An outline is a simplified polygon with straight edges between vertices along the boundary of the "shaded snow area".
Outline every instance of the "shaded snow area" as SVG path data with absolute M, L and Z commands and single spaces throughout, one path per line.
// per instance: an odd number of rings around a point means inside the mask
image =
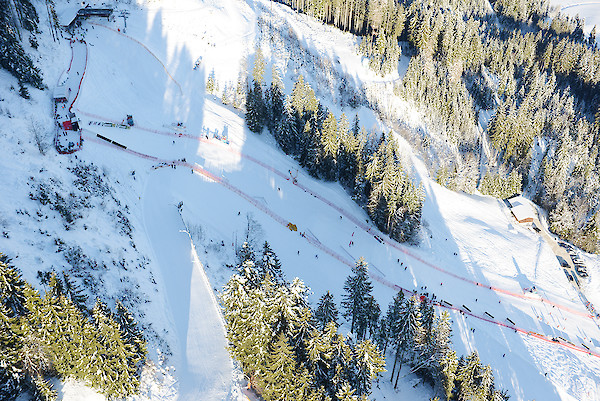
M 298 74 L 303 74 L 335 116 L 359 114 L 363 126 L 381 131 L 386 127 L 361 102 L 356 110 L 343 102 L 338 87 L 342 81 L 362 99 L 365 85 L 400 79 L 400 71 L 382 79 L 369 72 L 356 53 L 358 39 L 294 13 L 286 7 L 261 0 L 149 0 L 130 7 L 125 31 L 122 18 L 89 20 L 74 34 L 87 44 L 86 73 L 73 109 L 81 120 L 84 147 L 73 155 L 58 155 L 52 146 L 56 124 L 52 117 L 51 92 L 31 89 L 31 101 L 19 98 L 16 80 L 0 70 L 0 188 L 0 247 L 23 272 L 25 279 L 39 286 L 36 271 L 67 270 L 86 290 L 91 302 L 98 296 L 112 305 L 119 298 L 132 310 L 148 336 L 150 362 L 145 366 L 139 400 L 246 400 L 242 374 L 228 355 L 223 323 L 215 295 L 234 271 L 226 265 L 235 263 L 235 249 L 245 237 L 248 226 L 256 245 L 267 239 L 281 260 L 286 278 L 300 277 L 311 289 L 312 304 L 328 289 L 340 305 L 344 282 L 354 261 L 363 255 L 368 260 L 376 298 L 384 311 L 399 288 L 435 294 L 452 314 L 454 347 L 460 355 L 477 349 L 483 364 L 491 364 L 498 388 L 507 389 L 512 400 L 600 400 L 600 331 L 598 320 L 592 319 L 547 242 L 533 230 L 516 222 L 503 202 L 492 198 L 451 192 L 433 183 L 418 156 L 403 144 L 426 193 L 420 246 L 407 246 L 394 243 L 370 225 L 366 215 L 337 184 L 314 180 L 277 148 L 269 134 L 256 135 L 245 129 L 243 113 L 205 93 L 205 83 L 212 70 L 220 84 L 235 84 L 242 64 L 251 65 L 256 44 L 262 45 L 266 58 L 287 71 L 284 80 L 287 94 Z M 50 89 L 55 86 L 72 57 L 68 39 L 56 43 L 47 35 L 39 35 L 40 49 L 35 55 Z M 389 386 L 389 373 L 384 373 L 370 398 L 377 400 L 427 400 L 435 394 L 411 374 L 402 375 L 398 391 Z M 591 277 L 582 281 L 583 291 L 594 304 L 600 305 L 600 262 L 596 255 L 582 255 Z M 80 383 L 67 382 L 58 387 L 64 400 L 103 399 Z M 260 31 L 279 27 L 296 37 L 295 50 L 271 44 Z M 403 121 L 417 118 L 407 105 L 393 109 Z M 312 68 L 306 57 L 332 67 L 328 76 Z M 96 124 L 104 122 L 121 124 L 131 114 L 136 124 L 128 129 Z M 227 134 L 229 144 L 205 133 Z M 297 225 L 298 233 L 286 228 L 288 221 Z M 290 178 L 289 171 L 298 171 L 296 184 Z M 522 290 L 536 286 L 536 293 Z

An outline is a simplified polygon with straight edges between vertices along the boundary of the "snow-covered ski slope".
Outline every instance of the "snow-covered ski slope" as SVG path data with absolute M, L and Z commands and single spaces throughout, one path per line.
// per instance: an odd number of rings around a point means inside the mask
M 405 149 L 426 191 L 422 244 L 413 247 L 393 243 L 368 223 L 366 215 L 338 185 L 314 180 L 276 147 L 268 134 L 254 135 L 244 127 L 243 114 L 205 93 L 205 82 L 212 69 L 220 83 L 236 83 L 242 58 L 251 61 L 260 30 L 258 17 L 284 19 L 310 51 L 332 61 L 333 67 L 358 82 L 377 80 L 354 53 L 355 38 L 264 0 L 149 0 L 130 8 L 126 33 L 121 17 L 111 23 L 101 19 L 86 22 L 78 33 L 88 44 L 86 73 L 74 109 L 82 120 L 84 144 L 76 157 L 119 173 L 118 197 L 134 208 L 138 248 L 147 255 L 159 291 L 144 290 L 154 306 L 144 318 L 164 328 L 174 357 L 168 360 L 177 383 L 165 385 L 169 390 L 146 390 L 139 399 L 168 400 L 245 400 L 227 351 L 222 323 L 212 289 L 220 287 L 232 272 L 222 264 L 233 259 L 234 246 L 242 240 L 249 215 L 261 225 L 261 238 L 268 240 L 281 259 L 287 278 L 300 277 L 312 288 L 314 301 L 329 289 L 339 304 L 350 265 L 361 255 L 369 262 L 377 298 L 384 311 L 399 288 L 436 295 L 453 317 L 454 344 L 459 354 L 478 350 L 483 363 L 492 365 L 498 387 L 507 389 L 514 400 L 600 400 L 600 328 L 587 312 L 547 244 L 539 235 L 516 223 L 502 202 L 488 197 L 453 193 L 430 181 L 418 157 Z M 421 386 L 414 389 L 409 375 L 395 396 L 385 375 L 372 398 L 427 400 L 434 394 Z M 136 125 L 130 130 L 89 125 L 89 121 L 121 122 L 131 113 Z M 316 87 L 303 65 L 283 77 L 288 94 L 298 72 Z M 372 129 L 383 125 L 365 108 L 359 110 L 362 124 Z M 202 136 L 205 128 L 228 133 L 230 145 Z M 183 224 L 203 230 L 197 254 Z M 600 275 L 597 257 L 587 256 L 593 286 Z M 79 387 L 64 386 L 67 399 L 85 399 Z M 322 99 L 337 114 L 355 115 L 352 109 L 341 110 L 331 99 Z M 10 155 L 3 163 L 18 164 L 20 155 Z M 185 130 L 168 129 L 173 122 L 184 122 Z M 535 285 L 538 294 L 524 293 L 521 289 Z M 97 133 L 118 143 L 121 148 L 98 138 Z M 288 221 L 297 225 L 298 233 L 286 228 Z M 297 177 L 297 184 L 290 179 L 290 171 Z M 16 178 L 4 185 L 19 185 Z M 200 56 L 203 62 L 193 69 Z M 398 79 L 397 73 L 385 79 Z M 176 207 L 182 201 L 181 215 Z
M 453 310 L 455 347 L 463 354 L 477 349 L 483 361 L 495 368 L 498 386 L 509 390 L 514 399 L 597 399 L 600 395 L 600 350 L 590 339 L 600 338 L 600 331 L 583 306 L 542 237 L 516 224 L 502 203 L 495 199 L 452 193 L 423 178 L 426 192 L 424 240 L 419 247 L 391 246 L 374 239 L 375 229 L 364 230 L 365 215 L 337 185 L 316 181 L 299 171 L 297 186 L 285 176 L 299 166 L 275 148 L 269 137 L 250 134 L 244 127 L 242 115 L 203 93 L 205 77 L 213 67 L 220 80 L 236 80 L 240 58 L 254 50 L 257 11 L 262 2 L 155 2 L 131 11 L 126 34 L 116 31 L 122 24 L 100 22 L 87 26 L 86 40 L 90 43 L 88 74 L 76 106 L 85 122 L 86 113 L 117 121 L 132 113 L 139 127 L 126 131 L 97 127 L 84 130 L 85 146 L 81 156 L 100 164 L 136 164 L 137 177 L 146 180 L 143 202 L 146 227 L 162 276 L 179 345 L 177 369 L 183 394 L 191 394 L 203 387 L 202 348 L 194 340 L 204 333 L 196 323 L 197 315 L 192 257 L 181 227 L 175 204 L 184 201 L 183 214 L 210 231 L 230 249 L 242 237 L 247 213 L 252 214 L 281 258 L 288 277 L 299 276 L 314 290 L 314 299 L 330 289 L 340 301 L 343 283 L 353 260 L 363 255 L 371 265 L 379 303 L 387 305 L 399 287 L 433 294 L 463 311 L 468 307 L 474 314 L 461 314 Z M 315 38 L 314 32 L 324 32 L 323 43 L 348 43 L 347 36 L 284 10 L 278 15 L 287 14 L 300 35 Z M 229 131 L 230 146 L 202 137 L 202 127 Z M 597 355 L 589 355 L 550 340 L 561 336 L 582 350 L 583 343 Z M 163 125 L 182 120 L 187 127 L 184 135 L 170 134 Z M 131 153 L 93 138 L 97 132 L 127 147 Z M 521 288 L 537 286 L 538 294 L 524 294 Z M 351 53 L 344 47 L 337 52 L 344 69 L 344 55 Z M 156 170 L 151 167 L 173 161 L 175 166 Z M 287 221 L 298 225 L 298 233 L 285 228 Z M 521 333 L 496 323 L 512 326 L 505 318 L 510 318 Z M 199 55 L 203 58 L 199 69 L 192 68 Z M 300 29 L 315 29 L 309 34 Z

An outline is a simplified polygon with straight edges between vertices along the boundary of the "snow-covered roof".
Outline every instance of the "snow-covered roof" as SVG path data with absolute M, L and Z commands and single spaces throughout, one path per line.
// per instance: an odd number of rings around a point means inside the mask
M 513 213 L 518 221 L 522 221 L 528 219 L 533 219 L 535 215 L 534 211 L 529 201 L 525 198 L 519 195 L 506 200 L 510 203 L 512 213 Z
M 512 209 L 512 207 L 515 207 L 521 205 L 529 205 L 529 200 L 520 195 L 518 195 L 507 199 Z
M 66 86 L 64 85 L 59 85 L 54 89 L 54 93 L 53 95 L 54 99 L 67 99 L 68 97 L 68 90 Z
M 103 15 L 103 17 L 105 13 L 112 13 L 112 8 L 107 8 L 103 2 L 98 8 L 95 4 L 86 3 L 86 5 L 79 3 L 75 3 L 73 4 L 64 4 L 56 7 L 56 11 L 59 22 L 62 26 L 69 26 L 73 21 L 77 15 Z
M 529 205 L 519 205 L 512 208 L 511 209 L 511 210 L 517 220 L 520 222 L 528 220 L 532 220 L 534 216 L 533 211 Z
M 60 25 L 64 26 L 68 26 L 73 20 L 76 16 L 78 11 L 81 7 L 81 4 L 77 3 L 72 4 L 67 4 L 57 5 L 56 10 L 57 15 Z

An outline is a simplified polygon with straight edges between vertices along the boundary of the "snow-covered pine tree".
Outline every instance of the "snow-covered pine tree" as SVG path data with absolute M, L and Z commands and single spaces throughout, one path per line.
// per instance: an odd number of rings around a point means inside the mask
M 337 173 L 338 179 L 344 188 L 351 190 L 353 191 L 358 171 L 359 150 L 358 129 L 357 125 L 359 124 L 358 116 L 355 117 L 355 126 L 353 130 L 341 136 L 338 152 Z M 355 134 L 355 129 L 357 130 Z
M 273 68 L 272 79 L 270 86 L 266 91 L 265 95 L 266 117 L 266 125 L 269 131 L 278 141 L 281 144 L 278 138 L 278 132 L 281 132 L 282 127 L 281 126 L 284 116 L 284 101 L 285 97 L 284 92 L 284 85 L 275 68 Z
M 254 251 L 254 250 L 248 241 L 246 239 L 242 245 L 237 252 L 238 262 L 239 265 L 248 260 L 254 262 L 256 262 L 256 257 Z
M 267 274 L 270 275 L 272 281 L 277 284 L 282 284 L 285 282 L 281 268 L 281 264 L 277 256 L 270 246 L 266 240 L 263 246 L 262 255 L 256 266 L 260 280 L 263 281 Z
M 330 378 L 329 385 L 326 389 L 329 396 L 334 400 L 336 399 L 336 395 L 340 389 L 346 385 L 350 387 L 354 377 L 353 364 L 353 355 L 352 348 L 347 344 L 343 335 L 338 333 L 331 336 L 331 359 L 328 376 Z M 327 329 L 334 330 L 335 328 L 330 324 Z
M 255 52 L 254 57 L 254 63 L 252 73 L 252 78 L 254 82 L 263 87 L 264 82 L 265 64 L 264 55 L 263 57 L 262 51 L 260 47 L 258 47 Z
M 43 89 L 43 85 L 40 68 L 35 67 L 30 57 L 24 50 L 19 40 L 18 28 L 14 25 L 11 11 L 12 8 L 10 0 L 0 0 L 0 67 L 5 69 L 18 79 L 20 84 L 29 84 L 38 89 Z M 37 15 L 34 8 L 28 0 L 24 0 L 14 2 L 18 15 L 21 16 L 20 23 L 25 29 L 33 31 L 37 29 Z
M 65 296 L 83 313 L 88 314 L 89 312 L 87 308 L 87 301 L 88 297 L 84 294 L 80 287 L 76 285 L 67 272 L 63 270 L 62 274 L 62 278 Z
M 91 313 L 95 328 L 97 351 L 92 354 L 89 360 L 88 371 L 90 375 L 90 382 L 93 386 L 101 389 L 103 393 L 110 397 L 125 397 L 136 392 L 139 385 L 139 380 L 136 374 L 138 367 L 128 362 L 134 359 L 134 348 L 123 340 L 118 324 L 114 320 L 107 306 L 98 299 Z
M 373 380 L 375 380 L 380 373 L 385 371 L 385 361 L 384 357 L 370 339 L 367 339 L 356 344 L 354 351 L 356 363 L 356 373 L 354 378 L 353 387 L 356 391 L 356 395 L 360 396 L 364 394 L 368 396 L 371 392 L 371 387 Z
M 266 311 L 270 296 L 265 292 L 272 292 L 268 283 L 261 288 L 249 288 L 244 278 L 234 273 L 225 286 L 220 296 L 227 333 L 227 338 L 231 344 L 229 351 L 240 363 L 245 372 L 249 377 L 253 378 L 256 372 L 260 370 L 268 353 L 268 345 L 271 340 L 270 319 Z
M 328 112 L 323 124 L 321 137 L 323 152 L 323 159 L 320 166 L 320 175 L 326 180 L 336 180 L 337 164 L 338 152 L 340 141 L 338 134 L 338 126 L 337 121 L 333 113 Z
M 379 327 L 378 324 L 381 313 L 381 308 L 375 299 L 371 294 L 367 301 L 367 325 L 366 329 L 370 337 L 373 338 L 376 334 Z
M 133 351 L 132 356 L 129 363 L 138 367 L 139 369 L 146 358 L 147 353 L 146 342 L 143 335 L 134 318 L 124 305 L 120 301 L 116 301 L 116 310 L 114 314 L 114 319 L 118 325 L 124 343 L 130 345 Z
M 575 243 L 587 252 L 593 253 L 597 253 L 600 249 L 600 211 L 598 211 L 589 218 L 585 224 L 582 230 L 580 235 L 575 242 Z
M 433 376 L 433 369 L 436 365 L 435 356 L 437 349 L 436 327 L 434 327 L 435 313 L 433 306 L 428 302 L 427 298 L 423 298 L 419 306 L 420 316 L 421 314 L 420 324 L 422 328 L 422 335 L 419 346 L 415 350 L 415 365 L 413 370 L 422 372 L 424 376 Z
M 480 383 L 482 367 L 477 352 L 474 351 L 466 357 L 468 358 L 462 358 L 459 362 L 456 375 L 456 379 L 458 382 L 458 396 L 460 400 L 470 400 L 477 397 L 478 389 Z
M 0 301 L 0 347 L 2 359 L 0 363 L 0 399 L 7 400 L 13 400 L 17 398 L 21 391 L 21 383 L 24 378 L 24 374 L 21 365 L 19 356 L 22 345 L 21 337 L 13 329 L 17 319 L 8 315 L 11 313 Z
M 60 278 L 58 277 L 54 271 L 53 270 L 50 274 L 48 282 L 50 294 L 51 297 L 58 297 L 65 296 L 65 291 L 64 284 Z
M 323 388 L 324 391 L 329 385 L 330 377 L 328 377 L 330 361 L 332 356 L 331 341 L 336 332 L 336 328 L 334 324 L 330 323 L 324 332 L 315 328 L 305 343 L 305 347 L 307 356 L 306 367 L 311 373 L 314 379 L 313 386 L 316 388 Z
M 492 370 L 490 366 L 491 365 L 487 365 L 482 368 L 480 378 L 480 383 L 477 390 L 478 397 L 483 400 L 489 400 L 493 399 L 494 387 L 494 379 Z
M 10 265 L 10 260 L 4 255 L 0 253 L 0 304 L 4 305 L 10 317 L 24 316 L 28 311 L 26 305 L 26 298 L 24 293 L 26 286 L 26 284 L 17 269 Z
M 575 232 L 575 227 L 573 214 L 567 201 L 562 197 L 555 208 L 551 211 L 549 216 L 550 230 L 564 239 L 568 240 L 572 238 Z
M 300 119 L 294 111 L 288 98 L 284 103 L 283 113 L 281 121 L 280 127 L 276 127 L 276 130 L 274 136 L 279 145 L 284 152 L 289 155 L 293 155 L 297 153 L 297 147 L 299 143 L 299 136 L 297 128 L 297 119 Z
M 216 94 L 218 91 L 218 83 L 216 80 L 215 72 L 213 68 L 207 79 L 206 86 L 206 92 L 210 94 Z M 225 90 L 224 92 L 224 97 L 225 95 Z
M 266 400 L 297 400 L 302 399 L 303 391 L 303 384 L 310 382 L 310 377 L 300 377 L 297 373 L 299 369 L 295 360 L 293 351 L 284 333 L 280 333 L 277 337 L 276 341 L 268 355 L 264 373 L 260 380 L 260 385 L 263 390 L 261 394 Z
M 323 330 L 329 323 L 333 323 L 337 327 L 338 312 L 335 303 L 333 299 L 333 296 L 328 290 L 320 299 L 316 310 L 314 315 L 316 323 L 318 329 Z
M 361 257 L 352 269 L 353 275 L 348 277 L 345 282 L 344 289 L 345 293 L 343 297 L 342 305 L 345 310 L 343 316 L 351 320 L 351 330 L 359 340 L 364 338 L 367 330 L 371 311 L 369 307 L 372 306 L 371 300 L 373 287 L 367 273 L 368 265 L 366 261 Z
M 445 353 L 439 361 L 439 370 L 440 368 L 439 376 L 441 379 L 440 384 L 447 399 L 449 400 L 451 397 L 455 388 L 456 374 L 458 368 L 459 362 L 455 350 L 450 350 Z
M 405 356 L 413 353 L 419 344 L 422 330 L 420 323 L 421 316 L 416 298 L 414 296 L 404 303 L 400 312 L 396 336 L 393 341 L 396 348 L 395 353 L 395 360 L 399 361 L 399 366 L 396 372 L 396 379 L 394 385 L 396 389 L 399 376 Z
M 255 133 L 261 133 L 265 123 L 266 115 L 266 109 L 261 86 L 259 82 L 254 81 L 248 85 L 246 100 L 246 111 L 245 118 L 246 124 L 251 131 Z
M 386 321 L 386 346 L 390 341 L 392 344 L 396 344 L 395 340 L 398 338 L 398 333 L 400 328 L 399 324 L 402 310 L 404 308 L 405 298 L 404 294 L 401 289 L 394 297 L 392 301 L 388 307 L 388 311 L 385 317 Z M 394 375 L 396 366 L 397 358 L 395 358 L 392 372 L 392 376 Z M 385 350 L 386 347 L 383 348 Z

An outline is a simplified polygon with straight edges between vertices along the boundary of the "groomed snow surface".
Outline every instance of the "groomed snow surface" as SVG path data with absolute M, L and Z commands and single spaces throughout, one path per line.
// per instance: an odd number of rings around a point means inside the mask
M 121 19 L 88 21 L 75 35 L 86 40 L 88 48 L 86 75 L 73 108 L 82 120 L 84 145 L 75 155 L 57 156 L 50 149 L 47 156 L 22 154 L 17 132 L 3 129 L 0 138 L 9 150 L 0 165 L 11 173 L 0 177 L 2 188 L 15 186 L 37 172 L 42 162 L 49 169 L 58 171 L 76 160 L 94 164 L 110 174 L 117 198 L 131 208 L 137 248 L 151 260 L 140 280 L 151 277 L 157 285 L 142 284 L 143 297 L 151 302 L 139 320 L 152 323 L 156 332 L 169 344 L 168 351 L 161 341 L 150 338 L 151 356 L 155 364 L 145 372 L 140 400 L 246 400 L 240 373 L 228 356 L 223 325 L 215 294 L 233 272 L 224 263 L 234 263 L 234 248 L 242 242 L 249 219 L 258 223 L 255 242 L 269 241 L 281 260 L 287 278 L 300 277 L 312 290 L 311 303 L 329 289 L 339 306 L 350 264 L 361 255 L 369 262 L 377 300 L 385 312 L 398 287 L 432 294 L 452 305 L 453 343 L 459 355 L 477 350 L 483 363 L 493 367 L 497 387 L 507 389 L 513 400 L 600 400 L 600 331 L 597 320 L 592 320 L 543 237 L 514 220 L 504 203 L 493 198 L 450 192 L 419 173 L 426 193 L 420 246 L 395 245 L 367 222 L 367 216 L 338 185 L 314 180 L 275 146 L 271 137 L 252 134 L 244 126 L 243 114 L 205 93 L 205 81 L 213 68 L 220 82 L 236 82 L 242 58 L 252 56 L 258 38 L 258 14 L 286 16 L 305 46 L 324 57 L 341 60 L 337 68 L 358 80 L 372 76 L 364 67 L 356 66 L 352 37 L 288 11 L 284 6 L 261 0 L 188 0 L 146 1 L 130 7 L 126 33 Z M 389 386 L 389 373 L 385 373 L 371 396 L 375 400 L 392 399 L 429 400 L 434 394 L 411 375 L 404 376 L 397 392 Z M 49 86 L 55 83 L 71 54 L 67 40 L 41 45 L 44 69 Z M 47 113 L 50 92 L 35 92 L 29 105 L 10 93 L 14 109 L 25 110 L 22 114 Z M 65 400 L 80 400 L 101 397 L 77 383 L 67 382 L 59 389 Z M 1 201 L 3 224 L 26 239 L 27 229 L 12 223 L 16 199 Z M 599 301 L 588 289 L 598 290 L 599 264 L 597 256 L 585 255 L 591 277 L 584 290 L 593 302 Z M 21 254 L 45 252 L 26 241 L 20 245 L 0 237 L 0 250 Z M 136 125 L 128 130 L 87 124 L 91 121 L 119 122 L 132 113 Z M 22 258 L 14 260 L 31 282 L 35 282 L 35 269 Z M 227 132 L 230 144 L 203 135 L 207 131 Z M 333 114 L 353 116 L 355 111 L 332 106 Z M 377 119 L 363 109 L 360 118 L 372 126 Z M 97 133 L 127 148 L 123 149 L 97 137 Z M 287 221 L 297 225 L 298 233 L 286 228 Z M 297 186 L 289 178 L 289 170 L 297 177 Z M 562 337 L 567 342 L 554 343 L 551 337 Z M 297 76 L 290 70 L 285 85 Z M 582 344 L 591 349 L 592 355 L 582 352 Z M 115 289 L 128 283 L 114 280 Z M 374 233 L 386 239 L 382 244 L 375 239 Z M 522 292 L 535 285 L 537 293 Z M 88 236 L 82 229 L 72 235 Z M 185 129 L 171 126 L 182 121 Z M 51 116 L 41 122 L 52 124 Z M 193 69 L 200 56 L 203 62 Z M 2 82 L 11 80 L 3 73 Z

